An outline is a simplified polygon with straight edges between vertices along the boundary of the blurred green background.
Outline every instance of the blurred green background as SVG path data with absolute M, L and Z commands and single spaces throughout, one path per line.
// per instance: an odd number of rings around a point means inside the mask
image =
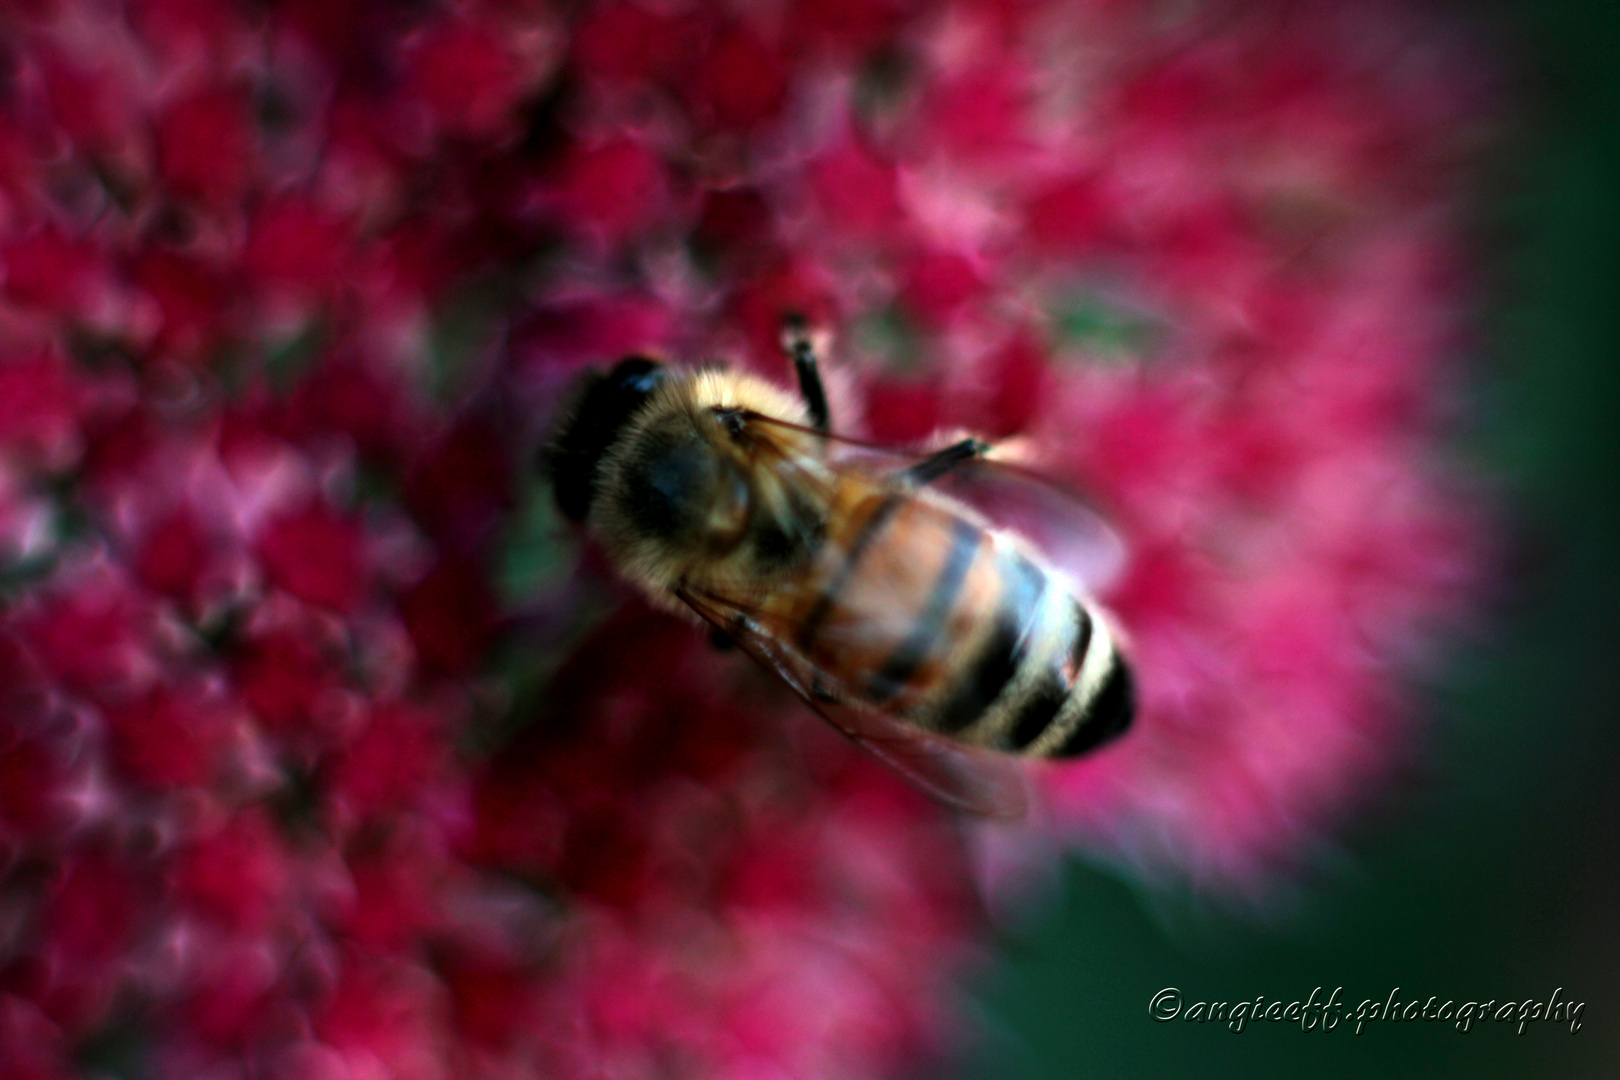
M 1595 1077 L 1620 1075 L 1620 750 L 1620 438 L 1620 151 L 1620 6 L 1595 0 L 1474 5 L 1464 10 L 1509 61 L 1509 132 L 1477 211 L 1477 234 L 1487 259 L 1472 457 L 1506 489 L 1515 547 L 1504 596 L 1490 619 L 1425 690 L 1433 717 L 1422 775 L 1394 790 L 1347 837 L 1338 870 L 1287 917 L 1259 923 L 1215 915 L 1191 901 L 1147 894 L 1102 869 L 1072 861 L 1050 906 L 1003 934 L 1000 958 L 969 988 L 986 1032 L 970 1059 L 954 1068 L 958 1080 L 1108 1077 L 1245 1076 Z M 1552 994 L 1586 1002 L 1583 1027 L 1486 1023 L 1463 1035 L 1445 1023 L 1370 1024 L 1362 1035 L 1265 1022 L 1234 1035 L 1224 1025 L 1152 1022 L 1147 1002 L 1162 987 L 1179 986 L 1190 1000 L 1301 999 L 1317 986 L 1344 986 L 1350 1007 L 1400 986 L 1401 997 L 1515 1000 Z

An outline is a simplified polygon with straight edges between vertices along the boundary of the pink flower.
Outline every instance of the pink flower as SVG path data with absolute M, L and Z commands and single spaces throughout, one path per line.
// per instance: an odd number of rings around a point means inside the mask
M 154 352 L 198 365 L 209 363 L 221 337 L 230 334 L 231 289 L 229 281 L 223 273 L 203 260 L 153 245 L 131 271 L 138 288 L 155 306 L 159 320 L 154 343 Z
M 14 994 L 33 1001 L 58 1025 L 73 1030 L 92 1024 L 111 1006 L 124 954 L 150 915 L 155 889 L 133 866 L 102 845 L 89 844 L 65 857 L 56 877 L 47 884 L 37 932 L 18 956 L 11 957 L 3 980 Z
M 630 295 L 595 296 L 563 301 L 530 310 L 512 333 L 509 345 L 512 363 L 521 377 L 543 378 L 559 367 L 571 376 L 603 355 L 619 355 L 646 350 L 659 351 L 672 335 L 672 316 L 666 305 L 654 297 Z
M 323 711 L 322 698 L 339 687 L 338 664 L 341 653 L 337 642 L 323 642 L 320 634 L 301 627 L 287 627 L 244 639 L 235 650 L 232 674 L 239 696 L 256 714 L 261 724 L 274 731 L 308 728 Z
M 1127 635 L 1141 706 L 1131 735 L 1091 758 L 1034 768 L 1042 810 L 1020 829 L 967 828 L 992 860 L 1015 864 L 1076 844 L 1147 879 L 1182 879 L 1223 895 L 1262 896 L 1414 752 L 1410 677 L 1429 662 L 1492 563 L 1490 520 L 1443 452 L 1468 282 L 1458 226 L 1490 74 L 1476 55 L 1376 4 L 1342 15 L 1263 0 L 1167 16 L 1161 4 L 797 0 L 779 5 L 280 3 L 141 0 L 113 19 L 99 0 L 59 0 L 10 12 L 0 143 L 0 905 L 0 1063 L 23 1076 L 70 1076 L 88 1048 L 123 1039 L 154 1076 L 903 1076 L 956 1031 L 949 980 L 984 930 L 964 829 L 900 779 L 826 729 L 769 676 L 634 597 L 597 551 L 560 527 L 535 462 L 580 371 L 633 351 L 742 365 L 790 386 L 780 327 L 795 312 L 832 338 L 825 365 L 840 431 L 911 445 L 963 428 L 995 438 L 1092 502 L 1120 534 L 1126 561 L 1100 595 Z
M 635 139 L 614 138 L 591 144 L 574 144 L 562 159 L 547 193 L 539 198 L 562 227 L 586 237 L 595 237 L 609 244 L 621 243 L 658 221 L 666 213 L 669 196 L 664 166 L 652 148 Z
M 125 87 L 108 71 L 87 70 L 61 55 L 49 55 L 44 58 L 46 83 L 56 121 L 73 140 L 88 151 L 102 153 L 115 148 L 130 126 L 134 103 Z
M 158 688 L 137 699 L 109 707 L 108 718 L 112 761 L 131 781 L 158 789 L 207 786 L 213 782 L 221 769 L 233 719 L 230 704 L 202 687 Z
M 686 18 L 629 2 L 597 5 L 580 18 L 569 47 L 584 77 L 621 83 L 663 81 L 689 66 L 700 28 L 700 19 Z
M 381 834 L 358 837 L 345 857 L 352 892 L 349 903 L 333 920 L 347 946 L 361 954 L 406 954 L 439 931 L 445 914 L 446 864 L 437 852 L 423 846 L 427 836 L 385 831 Z
M 964 312 L 981 294 L 985 285 L 985 276 L 971 255 L 954 251 L 924 251 L 917 254 L 904 274 L 901 292 L 911 315 L 923 324 L 937 328 L 948 325 Z
M 514 109 L 525 87 L 517 61 L 493 32 L 483 27 L 441 24 L 432 29 L 417 43 L 409 61 L 414 88 L 441 124 L 451 132 L 486 139 L 504 134 L 502 129 L 512 122 Z
M 275 828 L 262 812 L 251 810 L 224 824 L 216 833 L 198 838 L 177 862 L 174 885 L 182 904 L 239 932 L 254 932 L 266 928 L 291 890 L 291 860 Z
M 59 738 L 53 738 L 51 709 L 40 670 L 15 635 L 0 636 L 0 732 L 0 825 L 24 836 L 50 836 L 63 813 L 60 792 L 68 771 Z
M 450 748 L 447 741 L 449 722 L 435 710 L 399 702 L 385 702 L 375 709 L 364 731 L 336 758 L 331 779 L 332 803 L 358 818 L 381 817 L 415 805 L 425 796 L 431 784 L 450 771 Z
M 484 659 L 497 633 L 497 601 L 479 566 L 469 560 L 451 556 L 436 564 L 403 599 L 400 611 L 422 664 L 457 676 L 472 673 Z
M 5 289 L 11 299 L 23 307 L 41 308 L 60 313 L 74 310 L 85 297 L 94 293 L 100 284 L 96 279 L 103 268 L 93 247 L 89 244 L 75 243 L 51 228 L 45 228 L 9 242 L 0 254 L 6 266 Z
M 248 94 L 221 87 L 210 87 L 194 92 L 171 105 L 159 120 L 158 146 L 163 176 L 172 190 L 183 198 L 194 199 L 211 208 L 225 209 L 241 202 L 254 182 L 257 152 Z
M 185 603 L 196 595 L 200 579 L 207 565 L 210 540 L 192 515 L 179 511 L 166 519 L 148 535 L 134 563 L 137 572 L 145 585 L 157 592 L 169 594 Z
M 0 446 L 8 456 L 22 456 L 32 464 L 59 469 L 70 464 L 81 450 L 79 424 L 84 398 L 78 382 L 59 356 L 49 351 L 0 359 Z
M 815 162 L 811 167 L 810 175 L 824 214 L 830 219 L 839 221 L 842 228 L 852 235 L 867 233 L 876 238 L 892 227 L 899 214 L 899 198 L 894 163 L 881 160 L 858 139 L 852 138 Z M 762 230 L 756 229 L 750 238 L 756 242 Z
M 335 513 L 325 503 L 314 503 L 269 521 L 258 546 L 271 581 L 304 602 L 348 613 L 364 594 L 362 536 L 358 524 Z
M 427 1080 L 440 1075 L 445 1047 L 439 1042 L 440 1011 L 435 980 L 402 962 L 346 958 L 339 981 L 331 990 L 316 1021 L 315 1034 L 336 1056 L 337 1062 L 317 1072 L 306 1064 L 297 1071 L 299 1075 L 351 1074 L 356 1069 L 377 1068 L 402 1080 Z
M 92 568 L 53 593 L 40 598 L 39 606 L 21 623 L 29 648 L 54 679 L 68 690 L 102 700 L 123 698 L 147 681 L 152 671 L 151 604 L 120 574 L 110 568 Z
M 692 115 L 701 122 L 707 122 L 723 129 L 746 131 L 771 118 L 782 106 L 786 92 L 786 69 L 781 59 L 745 25 L 735 24 L 719 30 L 702 59 L 698 63 L 686 90 Z
M 302 200 L 287 200 L 260 210 L 250 225 L 250 233 L 243 255 L 244 269 L 259 287 L 269 292 L 285 290 L 321 295 L 331 292 L 335 283 L 343 282 L 352 269 L 347 264 L 349 241 L 348 230 L 343 222 Z

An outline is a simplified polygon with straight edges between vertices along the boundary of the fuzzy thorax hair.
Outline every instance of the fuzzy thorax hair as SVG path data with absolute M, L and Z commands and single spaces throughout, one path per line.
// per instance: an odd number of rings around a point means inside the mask
M 664 606 L 679 609 L 670 594 L 680 581 L 696 573 L 723 574 L 727 557 L 736 549 L 749 522 L 761 462 L 729 435 L 721 416 L 727 409 L 755 413 L 802 425 L 807 423 L 806 409 L 798 397 L 757 377 L 718 369 L 671 373 L 629 420 L 602 457 L 597 472 L 598 495 L 590 517 L 592 531 L 621 572 Z

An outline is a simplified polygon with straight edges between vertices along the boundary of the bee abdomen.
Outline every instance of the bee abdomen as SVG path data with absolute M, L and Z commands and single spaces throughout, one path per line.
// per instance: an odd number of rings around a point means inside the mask
M 1054 758 L 1071 758 L 1109 743 L 1129 729 L 1136 710 L 1136 686 L 1106 619 L 1075 601 L 1076 613 L 1088 630 L 1077 636 L 1067 698 L 1045 731 L 1032 733 L 1029 741 L 1017 747 L 1026 753 Z
M 938 645 L 946 623 L 962 591 L 983 541 L 983 533 L 969 522 L 957 520 L 950 536 L 948 555 L 908 635 L 886 659 L 866 688 L 866 699 L 880 706 L 887 704 L 908 684 Z
M 978 654 L 947 693 L 935 716 L 933 728 L 947 734 L 958 734 L 976 723 L 1005 694 L 1029 659 L 1029 643 L 1042 609 L 1042 600 L 1048 582 L 1045 572 L 1021 554 L 1010 552 L 999 555 L 1003 589 L 992 626 Z
M 1002 557 L 1003 590 L 994 620 L 971 662 L 944 695 L 931 727 L 973 743 L 1034 756 L 1072 756 L 1100 746 L 1128 729 L 1134 708 L 1134 686 L 1106 623 L 1075 598 L 1049 588 L 1046 572 L 1021 554 L 1008 551 Z

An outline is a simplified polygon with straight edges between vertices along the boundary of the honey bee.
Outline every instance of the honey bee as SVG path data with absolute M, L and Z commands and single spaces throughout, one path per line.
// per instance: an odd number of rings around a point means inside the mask
M 549 452 L 554 495 L 565 517 L 584 523 L 619 572 L 661 607 L 695 618 L 778 675 L 815 711 L 927 792 L 954 807 L 991 818 L 1014 819 L 1025 811 L 1025 793 L 1017 756 L 1066 757 L 1090 751 L 1123 734 L 1134 716 L 1134 683 L 1113 620 L 1019 530 L 995 526 L 979 509 L 941 489 L 947 477 L 983 470 L 998 471 L 985 442 L 969 437 L 928 455 L 906 455 L 833 434 L 815 347 L 803 322 L 790 320 L 782 338 L 798 374 L 798 396 L 755 376 L 721 369 L 680 369 L 637 355 L 591 377 Z

